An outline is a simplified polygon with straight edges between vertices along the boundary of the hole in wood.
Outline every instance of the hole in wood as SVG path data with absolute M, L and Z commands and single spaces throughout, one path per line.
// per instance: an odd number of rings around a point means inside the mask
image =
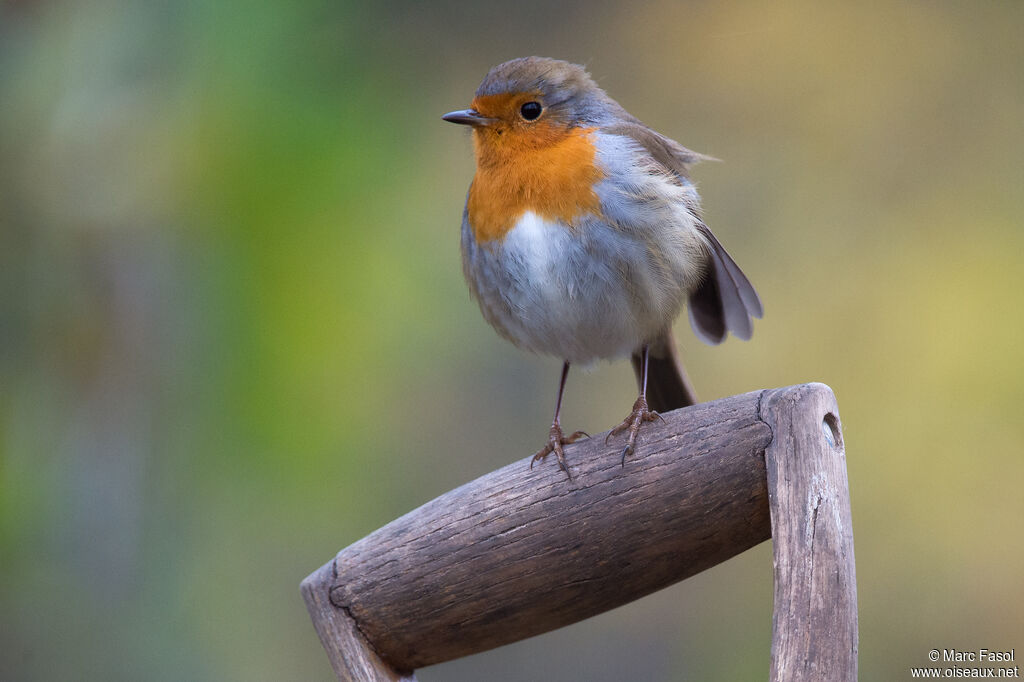
M 822 422 L 822 429 L 825 439 L 829 446 L 841 450 L 843 449 L 842 437 L 837 418 L 833 413 L 826 413 Z

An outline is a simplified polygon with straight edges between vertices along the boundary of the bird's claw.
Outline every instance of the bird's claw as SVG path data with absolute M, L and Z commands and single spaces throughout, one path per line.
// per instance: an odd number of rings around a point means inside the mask
M 547 456 L 553 452 L 556 456 L 560 467 L 566 474 L 569 479 L 572 480 L 572 476 L 565 461 L 563 445 L 571 444 L 584 437 L 589 438 L 589 434 L 583 431 L 576 431 L 567 437 L 563 435 L 560 425 L 557 421 L 553 423 L 549 433 L 549 438 L 547 444 L 532 457 L 530 464 L 531 470 L 534 463 L 538 461 L 543 461 Z
M 654 411 L 649 409 L 645 396 L 640 395 L 634 403 L 631 413 L 618 425 L 611 430 L 606 437 L 606 445 L 612 437 L 628 431 L 628 441 L 621 454 L 621 463 L 623 467 L 627 457 L 635 453 L 635 445 L 639 431 L 643 423 L 658 420 L 665 421 L 661 415 Z

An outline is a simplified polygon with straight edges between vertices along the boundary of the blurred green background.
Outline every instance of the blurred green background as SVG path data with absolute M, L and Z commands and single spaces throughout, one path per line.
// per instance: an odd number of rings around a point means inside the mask
M 904 680 L 931 648 L 1024 648 L 1024 418 L 1024 349 L 1021 284 L 1024 269 L 1024 2 L 832 2 L 420 3 L 415 2 L 0 1 L 0 680 L 329 680 L 332 675 L 298 593 L 298 582 L 344 546 L 442 492 L 535 450 L 547 433 L 560 362 L 520 353 L 489 330 L 462 282 L 458 238 L 461 210 L 473 169 L 469 136 L 438 116 L 466 104 L 490 65 L 535 53 L 585 63 L 601 85 L 643 121 L 690 147 L 725 160 L 697 168 L 707 220 L 758 287 L 768 311 L 751 342 L 705 348 L 681 321 L 676 328 L 693 379 L 705 399 L 817 379 L 836 390 L 845 428 L 856 540 L 862 680 Z M 771 552 L 767 543 L 665 592 L 556 633 L 418 672 L 421 680 L 764 680 L 770 644 Z M 596 433 L 616 423 L 635 398 L 628 362 L 571 375 L 562 423 Z

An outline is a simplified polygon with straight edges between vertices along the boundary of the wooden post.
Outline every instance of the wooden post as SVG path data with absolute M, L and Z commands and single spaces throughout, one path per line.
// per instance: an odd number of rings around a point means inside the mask
M 774 437 L 765 454 L 772 521 L 774 573 L 774 599 L 770 681 L 777 682 L 792 680 L 856 680 L 858 641 L 856 584 L 852 525 L 844 446 L 836 400 L 831 390 L 823 384 L 808 384 L 770 392 L 762 402 L 762 416 L 772 427 Z
M 848 498 L 837 409 L 829 388 L 814 384 L 736 396 L 667 413 L 664 421 L 645 425 L 637 455 L 620 467 L 615 446 L 605 446 L 603 434 L 570 446 L 566 452 L 574 480 L 549 463 L 529 469 L 528 458 L 497 470 L 423 505 L 347 548 L 303 582 L 302 591 L 315 626 L 340 680 L 412 680 L 416 668 L 472 654 L 564 626 L 636 599 L 724 561 L 775 534 L 775 607 L 772 655 L 772 680 L 819 679 L 817 671 L 829 670 L 829 680 L 856 679 L 856 600 Z M 828 435 L 835 446 L 821 447 Z

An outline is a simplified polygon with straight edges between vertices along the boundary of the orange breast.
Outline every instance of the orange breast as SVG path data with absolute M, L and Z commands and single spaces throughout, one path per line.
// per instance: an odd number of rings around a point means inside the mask
M 539 125 L 521 129 L 507 129 L 500 135 L 492 130 L 474 130 L 477 169 L 468 196 L 468 217 L 477 242 L 485 242 L 500 239 L 508 232 L 523 213 L 530 211 L 545 219 L 561 221 L 571 227 L 585 213 L 600 213 L 600 201 L 593 187 L 604 175 L 595 164 L 595 149 L 592 136 L 594 129 L 564 129 L 538 121 Z

